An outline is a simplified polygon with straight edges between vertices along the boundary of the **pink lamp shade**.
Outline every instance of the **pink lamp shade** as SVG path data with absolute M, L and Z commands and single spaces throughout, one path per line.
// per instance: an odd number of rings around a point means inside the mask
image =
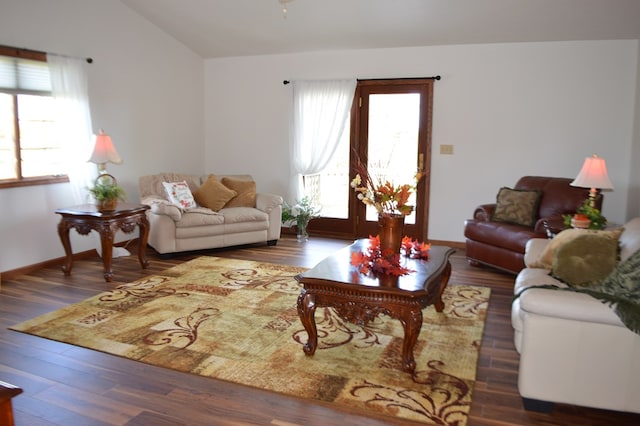
M 605 189 L 613 189 L 613 185 L 608 176 L 605 160 L 594 154 L 592 157 L 586 158 L 581 170 L 575 180 L 570 184 L 573 186 L 588 188 Z
M 605 160 L 594 154 L 592 157 L 586 158 L 581 170 L 575 180 L 570 185 L 579 187 L 590 188 L 588 200 L 591 207 L 595 207 L 595 202 L 597 195 L 597 189 L 613 189 L 613 185 L 608 176 Z
M 102 128 L 96 137 L 94 149 L 88 161 L 98 164 L 99 169 L 102 174 L 106 169 L 106 163 L 110 162 L 114 164 L 121 164 L 122 160 L 117 152 L 110 136 L 104 133 Z

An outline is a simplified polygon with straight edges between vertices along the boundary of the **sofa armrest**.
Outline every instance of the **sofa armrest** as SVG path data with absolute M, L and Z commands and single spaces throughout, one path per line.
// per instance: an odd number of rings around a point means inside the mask
M 539 261 L 542 254 L 545 249 L 549 243 L 550 239 L 538 238 L 531 238 L 527 243 L 525 248 L 524 261 L 526 267 L 531 268 L 540 268 L 541 266 Z
M 151 214 L 164 215 L 168 216 L 175 221 L 179 221 L 182 217 L 182 213 L 181 209 L 167 200 L 156 196 L 149 196 L 141 199 L 141 203 L 150 206 L 150 210 Z
M 473 216 L 474 220 L 486 221 L 490 221 L 493 214 L 495 210 L 497 204 L 493 203 L 488 204 L 483 204 L 478 206 L 475 210 Z
M 256 193 L 256 208 L 263 211 L 267 213 L 271 212 L 275 207 L 283 205 L 283 197 L 279 195 L 264 193 Z
M 563 290 L 539 289 L 532 288 L 520 294 L 519 300 L 521 310 L 527 313 L 548 317 L 592 323 L 598 323 L 625 327 L 618 316 L 610 306 L 587 294 Z

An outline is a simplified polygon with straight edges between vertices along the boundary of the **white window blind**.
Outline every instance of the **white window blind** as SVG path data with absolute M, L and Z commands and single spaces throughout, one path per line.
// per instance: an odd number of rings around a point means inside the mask
M 0 56 L 0 91 L 15 94 L 19 93 L 26 94 L 34 94 L 47 95 L 51 93 L 51 83 L 48 64 L 45 62 L 6 56 Z

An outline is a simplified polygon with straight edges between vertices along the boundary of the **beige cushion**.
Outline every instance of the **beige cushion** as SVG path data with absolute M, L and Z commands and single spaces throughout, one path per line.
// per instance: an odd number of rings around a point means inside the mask
M 518 190 L 502 187 L 497 196 L 496 208 L 492 216 L 492 221 L 505 222 L 531 227 L 535 224 L 541 193 L 539 190 Z
M 221 183 L 213 173 L 207 179 L 194 194 L 195 199 L 199 205 L 206 207 L 214 211 L 218 211 L 224 207 L 226 203 L 235 197 L 238 193 Z
M 587 286 L 608 276 L 615 268 L 618 262 L 618 240 L 607 233 L 595 233 L 587 232 L 580 235 L 558 248 L 552 259 L 551 275 L 570 286 Z
M 618 240 L 624 229 L 625 228 L 619 228 L 612 230 L 600 230 L 578 229 L 570 228 L 572 229 L 566 229 L 557 234 L 549 243 L 542 252 L 537 263 L 530 266 L 535 267 L 540 267 L 548 269 L 552 269 L 554 256 L 556 256 L 556 252 L 563 246 L 584 235 L 596 235 L 601 238 L 607 238 L 615 242 L 617 247 Z M 588 244 L 585 239 L 585 244 Z
M 223 177 L 221 182 L 227 187 L 237 192 L 237 195 L 224 205 L 225 208 L 234 207 L 256 207 L 256 185 L 254 181 L 250 181 L 230 178 L 228 177 Z

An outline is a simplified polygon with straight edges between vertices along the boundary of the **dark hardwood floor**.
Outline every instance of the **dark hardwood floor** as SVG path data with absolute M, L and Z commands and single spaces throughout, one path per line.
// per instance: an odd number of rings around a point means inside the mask
M 311 267 L 338 248 L 344 247 L 349 242 L 313 237 L 308 243 L 300 244 L 290 237 L 284 237 L 275 247 L 255 246 L 187 254 L 168 259 L 161 258 L 152 250 L 148 249 L 149 269 L 141 270 L 135 256 L 114 259 L 114 282 L 107 283 L 103 281 L 101 260 L 97 257 L 75 260 L 71 277 L 64 277 L 59 267 L 46 267 L 13 279 L 3 279 L 0 295 L 0 380 L 19 386 L 25 391 L 13 400 L 17 426 L 86 425 L 280 425 L 372 425 L 395 424 L 388 418 L 373 417 L 363 413 L 336 410 L 329 405 L 280 395 L 242 386 L 159 368 L 109 355 L 8 330 L 9 326 L 79 301 L 118 285 L 155 273 L 200 255 L 247 259 Z M 510 307 L 514 277 L 488 269 L 469 267 L 460 249 L 451 259 L 453 270 L 450 284 L 469 284 L 489 286 L 492 292 L 480 356 L 469 425 L 640 425 L 640 415 L 560 405 L 550 414 L 528 412 L 523 409 L 517 389 L 518 357 L 513 345 L 513 333 L 510 321 Z M 127 247 L 135 254 L 136 242 Z

